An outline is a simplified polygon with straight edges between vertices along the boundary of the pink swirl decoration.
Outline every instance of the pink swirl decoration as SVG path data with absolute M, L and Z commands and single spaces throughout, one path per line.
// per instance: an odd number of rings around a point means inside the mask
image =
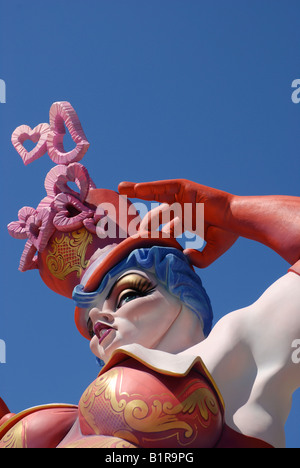
M 86 201 L 90 191 L 96 187 L 85 167 L 77 162 L 83 157 L 89 146 L 76 113 L 71 105 L 67 102 L 59 102 L 52 105 L 50 111 L 50 124 L 41 124 L 33 130 L 24 125 L 17 128 L 12 135 L 12 141 L 13 145 L 22 158 L 24 164 L 29 164 L 45 153 L 47 148 L 50 157 L 54 162 L 59 164 L 51 169 L 45 179 L 45 187 L 47 195 L 40 203 L 36 209 L 25 206 L 18 212 L 18 221 L 11 222 L 8 226 L 8 232 L 14 238 L 27 240 L 20 262 L 19 269 L 25 271 L 37 268 L 37 252 L 43 252 L 55 230 L 69 232 L 79 229 L 84 226 L 91 233 L 96 234 L 96 226 L 103 215 L 98 211 L 96 215 L 96 207 L 90 205 Z M 65 124 L 77 146 L 71 152 L 65 152 L 63 148 L 63 137 L 65 133 Z M 22 145 L 26 139 L 37 142 L 37 145 L 29 154 Z M 70 188 L 69 183 L 75 183 L 77 191 Z

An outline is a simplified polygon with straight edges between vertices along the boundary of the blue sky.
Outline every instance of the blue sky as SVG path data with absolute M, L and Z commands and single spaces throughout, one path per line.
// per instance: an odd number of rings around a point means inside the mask
M 18 266 L 24 243 L 8 236 L 6 225 L 17 218 L 17 212 L 24 205 L 36 207 L 45 193 L 43 182 L 53 163 L 47 155 L 25 168 L 10 141 L 12 131 L 22 123 L 33 127 L 42 122 L 48 122 L 50 105 L 56 101 L 69 101 L 76 110 L 91 146 L 82 162 L 98 187 L 115 189 L 121 180 L 143 181 L 176 178 L 184 178 L 240 195 L 271 194 L 299 195 L 300 137 L 300 105 L 292 102 L 292 81 L 300 78 L 300 57 L 299 0 L 265 0 L 118 0 L 62 0 L 42 1 L 0 0 L 0 78 L 6 82 L 6 104 L 0 104 L 1 192 L 1 262 L 2 310 L 0 316 L 0 338 L 6 342 L 6 364 L 0 364 L 0 393 L 14 413 L 38 404 L 56 402 L 77 403 L 83 391 L 96 376 L 98 369 L 87 342 L 75 330 L 72 302 L 51 292 L 42 282 L 37 272 L 19 273 Z M 286 272 L 288 265 L 268 248 L 240 238 L 232 249 L 210 267 L 200 273 L 213 304 L 216 322 L 223 314 L 252 303 L 273 281 Z M 299 419 L 300 411 L 300 393 L 295 394 L 291 415 L 287 424 L 287 446 L 300 447 Z

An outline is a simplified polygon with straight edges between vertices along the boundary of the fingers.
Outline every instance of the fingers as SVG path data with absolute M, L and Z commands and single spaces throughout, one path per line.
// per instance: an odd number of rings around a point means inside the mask
M 140 224 L 139 230 L 142 231 L 156 231 L 162 223 L 162 214 L 168 210 L 168 204 L 162 204 L 153 209 L 148 212 L 142 220 Z
M 236 234 L 229 232 L 213 226 L 210 226 L 207 231 L 206 241 L 206 245 L 202 252 L 196 251 L 198 250 L 188 249 L 184 250 L 184 253 L 192 264 L 196 267 L 201 268 L 205 268 L 215 261 L 218 258 L 222 255 L 234 244 L 238 237 Z
M 182 220 L 178 217 L 177 217 L 173 219 L 162 228 L 163 237 L 168 238 L 175 238 L 175 239 L 183 234 L 183 229 Z
M 147 213 L 141 222 L 139 228 L 140 232 L 147 231 L 153 233 L 159 230 L 160 226 L 163 225 L 161 232 L 163 233 L 163 237 L 168 238 L 176 238 L 182 234 L 182 220 L 179 216 L 174 217 L 174 212 L 167 203 L 158 206 Z
M 128 182 L 124 181 L 125 182 L 121 182 L 118 186 L 118 190 L 121 195 L 125 195 L 129 197 L 130 198 L 137 198 L 135 192 L 135 186 L 138 185 L 132 182 Z
M 172 203 L 176 201 L 176 196 L 180 191 L 181 185 L 181 181 L 174 179 L 176 180 L 164 180 L 152 182 L 139 183 L 127 182 L 121 182 L 118 187 L 119 193 L 123 195 L 126 195 L 130 198 L 138 198 L 146 200 L 153 200 L 158 201 L 164 203 Z
M 138 198 L 146 200 L 154 200 L 163 204 L 150 211 L 141 222 L 140 229 L 142 231 L 154 232 L 159 230 L 160 225 L 164 225 L 161 231 L 167 237 L 177 237 L 181 235 L 186 228 L 186 225 L 183 229 L 183 219 L 186 214 L 185 210 L 180 216 L 176 213 L 171 216 L 169 206 L 173 204 L 174 209 L 175 202 L 179 202 L 181 206 L 184 204 L 191 204 L 193 208 L 198 203 L 205 203 L 206 208 L 205 215 L 205 235 L 206 245 L 202 252 L 192 249 L 186 249 L 184 252 L 194 266 L 201 268 L 207 267 L 228 250 L 234 243 L 238 237 L 237 235 L 215 226 L 220 222 L 224 210 L 220 210 L 217 203 L 214 204 L 210 203 L 210 198 L 215 198 L 217 201 L 224 198 L 228 195 L 201 185 L 182 179 L 176 179 L 172 180 L 165 180 L 141 183 L 123 182 L 119 184 L 119 193 L 127 196 L 131 198 Z M 190 220 L 196 223 L 197 219 L 195 209 L 188 213 Z M 216 217 L 217 207 L 220 213 Z M 194 232 L 196 226 L 192 226 L 192 232 Z M 224 197 L 220 199 L 220 194 Z M 166 220 L 167 215 L 170 217 Z

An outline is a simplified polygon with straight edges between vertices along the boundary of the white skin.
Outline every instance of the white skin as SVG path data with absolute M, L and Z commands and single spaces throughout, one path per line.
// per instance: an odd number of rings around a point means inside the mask
M 290 411 L 292 394 L 300 385 L 300 365 L 292 359 L 294 341 L 300 339 L 300 276 L 290 272 L 277 281 L 252 305 L 246 308 L 232 312 L 219 321 L 205 340 L 203 333 L 201 323 L 194 313 L 167 292 L 163 286 L 158 285 L 154 275 L 141 271 L 122 272 L 122 281 L 115 280 L 114 286 L 110 283 L 100 296 L 98 304 L 90 311 L 89 315 L 93 326 L 99 323 L 112 327 L 111 332 L 99 343 L 99 337 L 93 336 L 90 346 L 94 354 L 107 362 L 113 351 L 121 346 L 137 343 L 145 347 L 183 356 L 188 355 L 200 356 L 216 383 L 225 401 L 225 421 L 232 428 L 246 435 L 261 439 L 276 447 L 285 447 L 284 425 Z M 142 295 L 126 284 L 126 277 L 131 279 L 135 277 L 145 278 L 154 286 Z M 165 359 L 165 353 L 161 353 L 161 360 Z
M 294 341 L 300 338 L 300 275 L 290 272 L 277 281 L 252 305 L 243 309 L 232 312 L 219 321 L 205 340 L 191 348 L 188 353 L 200 355 L 217 384 L 225 401 L 226 412 L 225 416 L 227 424 L 234 429 L 247 435 L 261 439 L 276 447 L 285 447 L 284 425 L 289 414 L 291 406 L 292 395 L 300 386 L 300 364 L 291 359 L 295 350 L 292 346 Z
M 89 311 L 90 326 L 96 333 L 90 341 L 90 347 L 93 353 L 104 361 L 108 361 L 113 351 L 121 346 L 136 343 L 150 349 L 154 349 L 173 353 L 177 353 L 188 347 L 193 343 L 197 343 L 204 338 L 201 321 L 190 310 L 158 283 L 154 275 L 148 272 L 140 270 L 127 270 L 108 284 L 103 292 L 99 295 L 97 305 Z M 175 337 L 181 334 L 182 326 L 189 330 L 179 341 Z

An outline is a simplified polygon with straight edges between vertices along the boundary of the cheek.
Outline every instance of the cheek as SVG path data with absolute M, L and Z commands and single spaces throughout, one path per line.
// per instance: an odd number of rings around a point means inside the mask
M 143 298 L 136 302 L 130 313 L 128 313 L 127 318 L 133 328 L 143 336 L 150 336 L 154 339 L 163 335 L 167 331 L 179 314 L 181 309 L 181 302 L 167 298 L 158 293 Z
M 133 343 L 137 343 L 142 345 L 147 348 L 153 348 L 158 344 L 168 331 L 171 326 L 181 312 L 181 302 L 171 297 L 167 297 L 159 292 L 153 294 L 133 301 L 120 308 L 116 315 L 114 324 L 117 330 L 114 340 L 110 343 L 103 343 L 103 346 L 99 346 L 97 336 L 90 341 L 90 348 L 92 352 L 106 362 L 108 358 L 114 349 L 120 346 Z

